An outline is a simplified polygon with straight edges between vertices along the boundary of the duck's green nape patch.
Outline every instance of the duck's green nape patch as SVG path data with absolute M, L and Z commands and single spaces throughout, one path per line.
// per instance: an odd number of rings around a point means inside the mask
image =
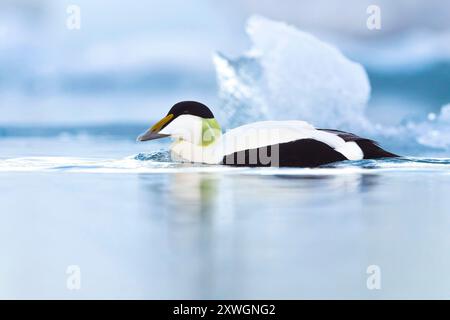
M 211 118 L 213 119 L 202 119 L 202 141 L 201 145 L 203 146 L 207 146 L 213 143 L 220 137 L 222 133 L 221 128 L 219 124 L 216 120 L 217 119 Z

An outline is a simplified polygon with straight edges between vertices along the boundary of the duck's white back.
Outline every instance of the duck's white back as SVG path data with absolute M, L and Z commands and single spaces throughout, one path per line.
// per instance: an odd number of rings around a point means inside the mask
M 227 131 L 223 136 L 221 140 L 216 147 L 223 155 L 226 155 L 245 150 L 252 149 L 304 139 L 313 139 L 325 143 L 331 147 L 337 149 L 345 147 L 346 143 L 343 139 L 336 135 L 328 132 L 315 129 L 311 124 L 303 121 L 263 121 L 249 124 Z

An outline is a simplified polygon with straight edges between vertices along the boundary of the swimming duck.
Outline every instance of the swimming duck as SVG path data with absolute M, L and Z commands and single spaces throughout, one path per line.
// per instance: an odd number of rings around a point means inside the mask
M 170 149 L 172 159 L 178 161 L 209 164 L 218 164 L 238 166 L 314 167 L 340 161 L 396 157 L 398 156 L 382 149 L 375 141 L 357 136 L 351 133 L 330 129 L 317 129 L 305 121 L 262 121 L 249 124 L 230 130 L 223 134 L 220 126 L 210 109 L 204 104 L 194 101 L 184 101 L 176 104 L 172 107 L 166 116 L 137 138 L 138 141 L 146 141 L 166 137 L 174 138 Z

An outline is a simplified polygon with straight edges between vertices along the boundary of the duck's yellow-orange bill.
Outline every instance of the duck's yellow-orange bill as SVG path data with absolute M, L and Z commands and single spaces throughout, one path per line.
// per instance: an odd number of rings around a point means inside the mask
M 169 135 L 159 134 L 160 130 L 168 123 L 172 120 L 173 116 L 173 114 L 169 114 L 163 118 L 154 125 L 152 127 L 142 134 L 138 136 L 137 141 L 145 141 L 152 140 L 160 138 L 166 137 Z

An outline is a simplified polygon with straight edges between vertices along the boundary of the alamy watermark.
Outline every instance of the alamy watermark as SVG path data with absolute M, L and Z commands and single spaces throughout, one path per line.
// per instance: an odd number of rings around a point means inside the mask
M 81 10 L 80 6 L 71 4 L 73 5 L 71 5 L 67 6 L 66 11 L 68 15 L 66 19 L 66 27 L 70 30 L 80 30 L 81 28 Z
M 380 30 L 381 28 L 381 8 L 377 5 L 369 5 L 366 10 L 366 13 L 369 15 L 366 21 L 366 25 L 369 30 Z
M 206 163 L 214 163 L 217 161 L 223 161 L 223 163 L 229 165 L 244 166 L 253 165 L 277 167 L 280 166 L 280 149 L 281 133 L 279 128 L 253 128 L 247 129 L 239 134 L 233 135 L 217 144 L 215 148 L 203 147 L 210 145 L 220 139 L 216 134 L 212 134 L 209 130 L 205 131 L 200 138 L 196 138 L 196 133 L 189 128 L 178 133 L 173 146 L 183 143 L 186 146 L 182 148 L 173 147 L 172 151 L 176 150 L 176 157 L 183 160 Z M 217 159 L 216 155 L 223 155 L 223 159 Z
M 381 288 L 381 268 L 377 265 L 369 265 L 366 270 L 366 272 L 369 276 L 367 277 L 366 284 L 368 290 L 380 290 Z
M 80 290 L 81 288 L 81 270 L 80 266 L 76 265 L 69 265 L 66 270 L 67 277 L 66 282 L 66 286 L 68 290 Z

